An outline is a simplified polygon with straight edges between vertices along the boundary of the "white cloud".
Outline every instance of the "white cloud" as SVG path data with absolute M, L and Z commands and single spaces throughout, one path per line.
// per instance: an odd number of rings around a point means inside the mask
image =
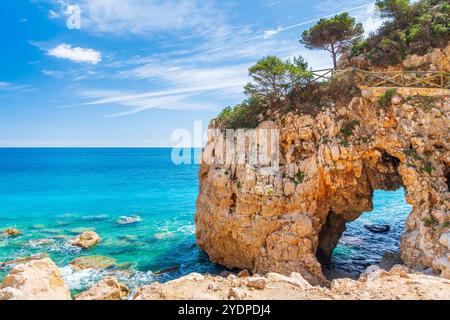
M 67 44 L 61 44 L 56 47 L 47 51 L 48 55 L 63 59 L 67 59 L 76 62 L 81 62 L 85 63 L 96 64 L 100 62 L 102 58 L 101 53 L 92 49 L 88 49 L 79 47 L 73 47 Z
M 385 19 L 382 18 L 380 13 L 377 9 L 374 3 L 363 10 L 360 10 L 354 13 L 353 15 L 357 21 L 362 23 L 364 28 L 365 34 L 367 36 L 371 33 L 376 31 L 377 29 L 381 27 Z
M 32 92 L 36 90 L 36 89 L 31 87 L 28 85 L 23 85 L 0 81 L 0 91 L 9 92 Z
M 76 3 L 81 7 L 83 24 L 83 28 L 96 33 L 106 33 L 115 35 L 130 34 L 136 34 L 149 36 L 154 35 L 158 36 L 160 32 L 164 32 L 179 31 L 183 32 L 183 36 L 189 36 L 219 35 L 224 32 L 228 34 L 225 25 L 224 15 L 218 10 L 214 9 L 214 1 L 210 0 L 167 0 L 163 1 L 157 0 L 80 0 Z M 53 0 L 60 8 L 60 13 L 65 14 L 68 4 L 62 0 Z

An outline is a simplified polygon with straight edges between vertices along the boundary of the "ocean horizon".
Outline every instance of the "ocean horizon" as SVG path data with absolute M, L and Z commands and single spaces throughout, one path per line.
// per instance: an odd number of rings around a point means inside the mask
M 45 252 L 52 258 L 61 270 L 65 281 L 74 292 L 84 290 L 108 274 L 113 274 L 130 287 L 134 288 L 156 281 L 164 282 L 194 272 L 216 274 L 226 269 L 210 262 L 208 256 L 199 250 L 196 244 L 194 219 L 196 198 L 198 193 L 198 165 L 174 165 L 171 160 L 172 148 L 0 148 L 0 227 L 17 227 L 23 234 L 19 237 L 0 240 L 0 263 Z M 348 228 L 334 252 L 333 267 L 339 270 L 352 273 L 360 272 L 368 265 L 378 262 L 385 251 L 398 251 L 400 235 L 403 231 L 403 223 L 411 208 L 405 203 L 403 189 L 392 192 L 376 191 L 374 197 L 374 211 L 364 214 L 356 221 L 348 224 Z M 69 265 L 72 260 L 81 256 L 102 256 L 114 259 L 117 266 L 104 270 L 86 270 L 76 273 Z M 99 245 L 86 251 L 66 245 L 68 240 L 83 231 L 96 231 L 102 239 Z M 387 223 L 392 227 L 388 234 L 373 234 L 364 229 L 364 224 Z M 124 217 L 133 217 L 138 220 L 132 224 L 119 224 Z M 9 268 L 0 268 L 0 280 L 7 274 Z M 160 270 L 171 270 L 157 275 Z

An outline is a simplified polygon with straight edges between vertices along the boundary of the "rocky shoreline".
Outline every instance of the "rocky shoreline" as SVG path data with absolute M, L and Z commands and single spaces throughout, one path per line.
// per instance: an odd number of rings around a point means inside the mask
M 250 274 L 246 269 L 236 274 L 225 272 L 218 276 L 206 275 L 195 273 L 164 283 L 154 283 L 131 291 L 114 277 L 110 276 L 104 278 L 87 290 L 77 295 L 71 296 L 68 286 L 61 277 L 61 273 L 54 262 L 48 258 L 36 259 L 15 266 L 4 279 L 0 287 L 0 300 L 157 300 L 325 300 L 396 300 L 407 299 L 422 300 L 441 299 L 450 300 L 450 280 L 414 271 L 402 265 L 395 265 L 387 271 L 377 266 L 372 266 L 356 280 L 345 278 L 336 279 L 332 281 L 329 287 L 313 286 L 298 273 L 293 273 L 288 276 L 275 273 L 269 273 L 263 276 Z

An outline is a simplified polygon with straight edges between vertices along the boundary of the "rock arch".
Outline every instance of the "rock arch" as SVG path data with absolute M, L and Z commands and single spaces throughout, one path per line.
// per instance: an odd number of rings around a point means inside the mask
M 260 127 L 280 129 L 280 169 L 269 174 L 262 167 L 247 165 L 202 165 L 200 171 L 200 190 L 197 202 L 196 222 L 198 246 L 209 254 L 211 261 L 230 267 L 245 268 L 257 273 L 277 272 L 285 274 L 298 271 L 310 282 L 316 284 L 328 284 L 319 261 L 327 261 L 342 232 L 346 222 L 356 220 L 363 212 L 372 211 L 372 196 L 375 189 L 394 190 L 404 186 L 407 202 L 414 207 L 405 224 L 406 229 L 401 241 L 401 255 L 405 264 L 414 268 L 432 268 L 446 276 L 450 276 L 449 232 L 450 220 L 450 194 L 448 188 L 448 165 L 450 161 L 449 113 L 450 109 L 448 96 L 434 97 L 432 106 L 424 105 L 430 99 L 396 96 L 389 108 L 379 106 L 377 98 L 365 93 L 363 97 L 354 97 L 349 105 L 337 105 L 323 110 L 315 115 L 287 114 L 275 120 L 262 123 Z M 221 145 L 217 137 L 211 137 L 205 150 L 213 150 Z

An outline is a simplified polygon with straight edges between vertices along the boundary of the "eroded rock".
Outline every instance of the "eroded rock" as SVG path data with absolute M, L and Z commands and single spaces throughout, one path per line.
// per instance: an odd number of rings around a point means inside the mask
M 127 287 L 123 284 L 118 282 L 117 278 L 113 276 L 109 276 L 111 277 L 106 277 L 86 291 L 85 291 L 78 295 L 75 299 L 78 300 L 122 300 L 126 298 L 130 293 Z
M 221 136 L 211 136 L 201 157 L 209 161 L 200 166 L 200 192 L 197 200 L 196 223 L 197 243 L 209 256 L 212 261 L 230 268 L 248 269 L 252 274 L 280 273 L 287 276 L 294 272 L 301 273 L 306 280 L 313 284 L 327 285 L 328 281 L 322 273 L 322 265 L 330 262 L 332 253 L 348 223 L 355 220 L 363 213 L 373 209 L 372 197 L 375 189 L 394 190 L 404 187 L 406 201 L 414 207 L 406 222 L 406 229 L 401 241 L 400 252 L 402 261 L 410 268 L 433 268 L 446 274 L 445 260 L 449 251 L 446 235 L 450 218 L 450 195 L 448 187 L 450 160 L 450 99 L 448 94 L 439 96 L 434 90 L 428 97 L 426 88 L 421 88 L 420 95 L 403 95 L 398 93 L 388 107 L 381 106 L 377 98 L 355 97 L 347 104 L 326 108 L 314 115 L 287 113 L 275 120 L 261 123 L 258 128 L 277 128 L 280 132 L 280 164 L 278 170 L 269 170 L 262 164 L 228 164 L 214 163 L 215 149 L 223 147 Z M 387 231 L 386 226 L 376 232 Z
M 71 298 L 68 286 L 64 283 L 59 270 L 52 260 L 45 258 L 44 259 L 36 260 L 15 266 L 4 279 L 0 287 L 0 300 L 70 300 Z
M 20 231 L 14 228 L 8 228 L 2 232 L 1 235 L 7 237 L 16 237 L 22 234 Z
M 69 244 L 73 246 L 79 247 L 84 249 L 88 249 L 98 244 L 101 240 L 100 236 L 95 232 L 93 231 L 87 231 L 80 234 L 74 238 L 69 241 Z

